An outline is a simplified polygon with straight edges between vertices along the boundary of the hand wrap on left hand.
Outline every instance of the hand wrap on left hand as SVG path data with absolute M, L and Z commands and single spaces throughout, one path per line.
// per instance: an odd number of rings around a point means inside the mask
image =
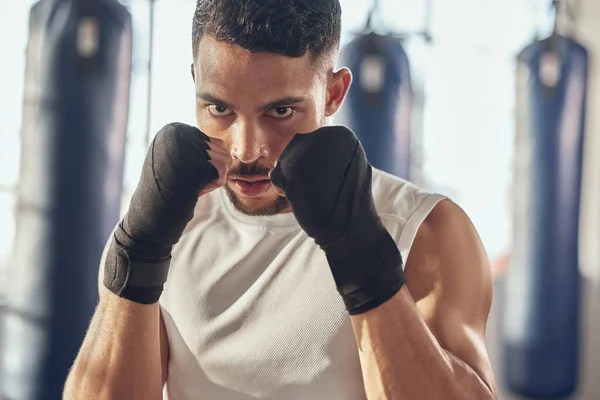
M 377 307 L 387 301 L 399 291 L 405 282 L 400 253 L 396 244 L 383 225 L 376 211 L 371 190 L 372 169 L 368 163 L 362 146 L 352 131 L 342 126 L 322 128 L 312 133 L 296 135 L 283 152 L 276 167 L 271 174 L 271 182 L 283 190 L 301 227 L 325 252 L 338 290 L 342 296 L 347 309 L 351 315 L 360 314 Z

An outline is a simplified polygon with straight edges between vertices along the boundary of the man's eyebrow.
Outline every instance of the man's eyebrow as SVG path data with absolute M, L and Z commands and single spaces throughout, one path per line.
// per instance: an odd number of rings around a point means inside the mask
M 288 96 L 274 101 L 267 104 L 259 108 L 259 111 L 265 112 L 275 108 L 294 105 L 306 101 L 306 97 L 298 97 Z
M 207 92 L 197 92 L 196 96 L 198 100 L 203 100 L 207 102 L 212 103 L 219 106 L 225 107 L 231 110 L 236 110 L 236 108 L 231 104 L 225 101 L 218 98 Z
M 259 111 L 265 112 L 278 107 L 290 106 L 304 102 L 307 99 L 304 97 L 288 96 L 268 103 L 266 105 L 259 107 Z M 201 100 L 230 109 L 235 111 L 236 109 L 234 106 L 226 101 L 222 100 L 211 94 L 207 92 L 198 92 L 196 95 L 197 99 Z

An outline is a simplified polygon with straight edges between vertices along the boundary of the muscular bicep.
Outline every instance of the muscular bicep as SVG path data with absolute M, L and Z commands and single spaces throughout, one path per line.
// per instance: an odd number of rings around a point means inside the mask
M 169 346 L 168 339 L 162 313 L 160 313 L 160 346 L 162 377 L 163 386 L 167 380 L 168 374 Z M 109 247 L 113 235 L 112 232 L 106 244 L 101 257 L 98 274 L 98 285 L 99 295 L 103 295 L 102 294 L 104 286 L 103 282 L 104 274 L 104 267 Z
M 494 385 L 494 380 L 485 344 L 485 330 L 491 306 L 492 294 L 492 282 L 489 260 L 477 233 L 470 220 L 459 207 L 449 201 L 443 201 L 434 209 L 421 228 L 416 238 L 407 261 L 406 270 L 407 286 L 417 304 L 419 310 L 431 331 L 437 339 L 441 347 L 467 364 L 489 385 Z

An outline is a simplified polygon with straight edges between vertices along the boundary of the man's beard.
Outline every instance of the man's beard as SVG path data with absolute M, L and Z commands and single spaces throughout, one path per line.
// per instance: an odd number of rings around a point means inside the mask
M 226 184 L 224 187 L 229 199 L 235 208 L 242 213 L 251 216 L 269 216 L 277 214 L 289 208 L 289 201 L 284 197 L 278 195 L 276 199 L 259 206 L 252 207 L 245 204 L 241 201 L 236 193 Z M 238 176 L 259 176 L 261 177 L 268 176 L 270 169 L 255 162 L 251 164 L 244 164 L 240 163 L 232 167 L 229 171 L 229 175 Z

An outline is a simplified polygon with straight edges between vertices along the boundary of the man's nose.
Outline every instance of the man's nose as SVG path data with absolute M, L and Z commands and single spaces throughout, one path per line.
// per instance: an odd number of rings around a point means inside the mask
M 269 147 L 262 132 L 254 126 L 247 124 L 240 124 L 233 133 L 231 149 L 231 154 L 241 162 L 247 164 L 253 163 L 262 157 L 269 157 Z

